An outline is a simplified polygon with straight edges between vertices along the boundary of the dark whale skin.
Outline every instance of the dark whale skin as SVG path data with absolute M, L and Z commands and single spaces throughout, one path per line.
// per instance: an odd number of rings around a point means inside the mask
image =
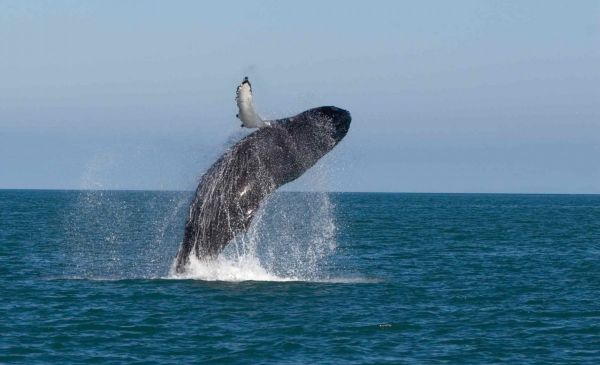
M 192 254 L 201 260 L 214 259 L 236 235 L 247 230 L 262 201 L 279 187 L 298 178 L 338 144 L 348 132 L 351 120 L 350 112 L 333 106 L 324 106 L 305 111 L 295 116 L 270 122 L 271 126 L 261 128 L 241 140 L 224 153 L 206 172 L 202 177 L 190 207 L 185 229 L 184 237 L 176 258 L 176 272 L 180 273 L 184 272 Z

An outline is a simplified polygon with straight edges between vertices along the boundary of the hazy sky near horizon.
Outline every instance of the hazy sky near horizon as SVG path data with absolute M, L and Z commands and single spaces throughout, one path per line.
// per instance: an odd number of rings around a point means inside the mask
M 256 105 L 265 117 L 285 117 L 319 105 L 334 105 L 350 110 L 354 119 L 348 137 L 311 172 L 287 188 L 297 190 L 455 192 L 600 193 L 600 1 L 340 1 L 264 2 L 128 1 L 0 1 L 0 188 L 194 189 L 199 176 L 229 144 L 243 134 L 236 118 L 235 87 L 247 74 L 253 83 Z

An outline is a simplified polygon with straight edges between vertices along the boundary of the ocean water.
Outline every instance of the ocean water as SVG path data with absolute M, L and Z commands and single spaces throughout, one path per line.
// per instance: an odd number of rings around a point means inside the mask
M 542 195 L 297 193 L 278 193 L 269 200 L 251 230 L 230 245 L 218 263 L 194 263 L 189 273 L 178 277 L 169 272 L 180 243 L 190 192 L 36 191 L 0 190 L 0 363 L 44 364 L 115 363 L 161 364 L 204 363 L 231 364 L 389 363 L 398 364 L 546 364 L 551 363 L 600 364 L 600 196 Z

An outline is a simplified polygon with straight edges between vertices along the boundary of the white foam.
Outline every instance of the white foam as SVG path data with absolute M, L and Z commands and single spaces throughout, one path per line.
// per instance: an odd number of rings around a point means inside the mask
M 193 279 L 207 281 L 229 281 L 233 282 L 248 281 L 294 281 L 298 278 L 291 278 L 281 277 L 270 273 L 260 265 L 259 260 L 252 256 L 247 255 L 232 259 L 221 257 L 210 261 L 198 260 L 194 255 L 190 255 L 190 261 L 186 267 L 184 273 L 178 274 L 172 269 L 168 278 L 175 279 Z
M 247 255 L 234 259 L 223 257 L 208 261 L 200 260 L 191 255 L 190 260 L 183 273 L 176 273 L 174 265 L 166 279 L 188 279 L 206 281 L 240 282 L 245 281 L 280 282 L 302 282 L 340 284 L 357 284 L 380 283 L 381 279 L 356 276 L 348 277 L 314 277 L 308 278 L 292 276 L 283 276 L 274 274 L 270 272 L 262 266 L 257 258 L 253 256 Z

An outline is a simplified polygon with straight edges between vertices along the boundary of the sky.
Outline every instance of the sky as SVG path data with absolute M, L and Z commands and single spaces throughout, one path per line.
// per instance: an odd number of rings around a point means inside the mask
M 600 193 L 600 1 L 295 1 L 25 1 L 0 1 L 0 188 L 71 189 L 128 189 L 193 190 L 204 170 L 232 143 L 244 135 L 236 118 L 235 89 L 245 75 L 252 81 L 257 109 L 268 118 L 286 117 L 319 105 L 334 105 L 351 111 L 353 119 L 350 131 L 340 145 L 286 190 L 418 192 L 572 193 Z

